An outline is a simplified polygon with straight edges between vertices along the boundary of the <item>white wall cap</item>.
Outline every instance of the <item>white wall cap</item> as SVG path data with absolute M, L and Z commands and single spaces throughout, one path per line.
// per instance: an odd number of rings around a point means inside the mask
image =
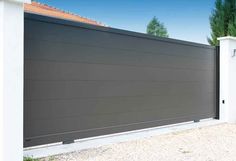
M 9 1 L 19 3 L 31 3 L 31 0 L 0 0 L 1 1 L 5 1 L 5 2 Z
M 228 36 L 224 37 L 220 37 L 216 39 L 221 41 L 222 40 L 235 40 L 236 42 L 236 37 Z

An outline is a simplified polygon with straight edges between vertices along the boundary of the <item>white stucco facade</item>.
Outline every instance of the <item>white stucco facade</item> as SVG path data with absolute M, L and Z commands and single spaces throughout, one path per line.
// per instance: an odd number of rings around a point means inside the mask
M 24 61 L 23 52 L 23 35 L 24 15 L 23 2 L 30 2 L 30 0 L 0 0 L 0 92 L 0 156 L 0 161 L 23 161 L 23 59 Z
M 234 37 L 223 37 L 218 39 L 220 42 L 220 119 L 223 121 L 231 123 L 236 123 L 236 38 Z

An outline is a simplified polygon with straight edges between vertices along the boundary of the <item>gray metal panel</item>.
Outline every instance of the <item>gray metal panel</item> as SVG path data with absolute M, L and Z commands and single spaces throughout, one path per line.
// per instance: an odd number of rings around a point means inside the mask
M 215 48 L 206 45 L 164 38 L 160 38 L 132 32 L 77 23 L 41 16 L 25 14 L 25 70 L 24 93 L 24 146 L 30 146 L 69 140 L 151 127 L 212 117 L 216 117 L 216 53 Z

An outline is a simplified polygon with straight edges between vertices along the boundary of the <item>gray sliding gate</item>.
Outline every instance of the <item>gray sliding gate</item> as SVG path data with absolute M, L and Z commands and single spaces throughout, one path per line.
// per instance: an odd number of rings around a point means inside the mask
M 25 45 L 24 108 L 24 147 L 57 142 L 127 131 L 207 118 L 217 117 L 217 106 L 216 102 L 217 96 L 217 62 L 216 49 L 210 46 L 170 39 L 155 37 L 137 33 L 103 27 L 99 27 L 41 16 L 25 14 Z

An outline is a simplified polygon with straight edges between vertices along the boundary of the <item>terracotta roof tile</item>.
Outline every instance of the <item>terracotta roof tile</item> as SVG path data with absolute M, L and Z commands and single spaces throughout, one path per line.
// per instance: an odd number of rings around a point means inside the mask
M 49 6 L 45 4 L 39 3 L 34 1 L 30 4 L 24 4 L 24 8 L 25 12 L 30 13 L 38 14 L 47 16 L 59 18 L 64 19 L 80 22 L 96 25 L 101 26 L 106 26 L 101 23 L 87 18 L 82 17 L 78 15 L 63 11 L 63 10 L 58 9 L 54 7 Z

